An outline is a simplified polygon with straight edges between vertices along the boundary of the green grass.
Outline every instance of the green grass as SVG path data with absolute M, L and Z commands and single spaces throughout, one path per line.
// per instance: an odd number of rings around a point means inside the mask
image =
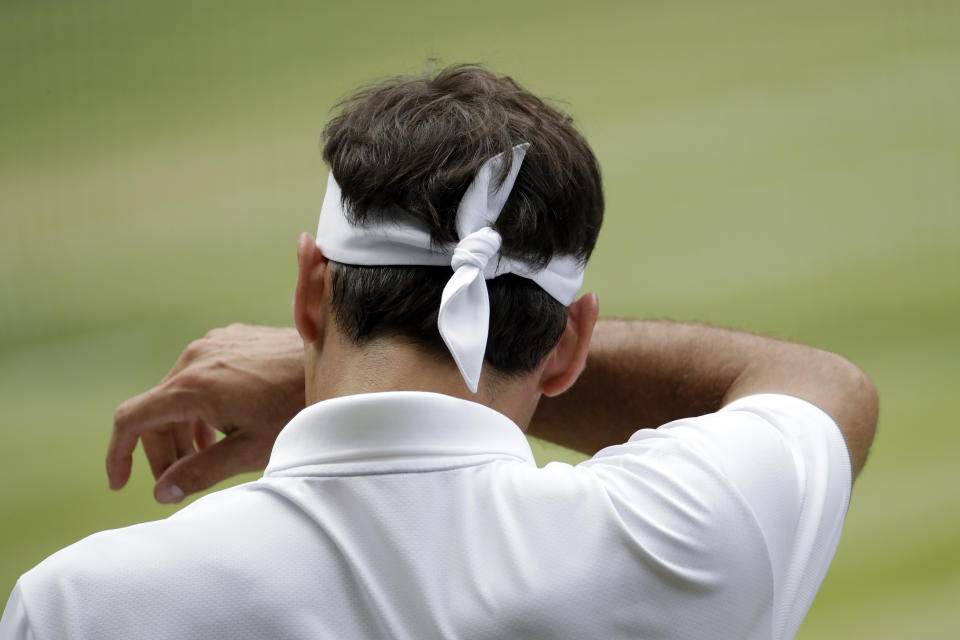
M 149 474 L 139 458 L 131 486 L 119 494 L 107 492 L 102 462 L 114 406 L 160 379 L 185 344 L 213 326 L 236 321 L 289 324 L 297 232 L 314 228 L 325 178 L 317 144 L 328 108 L 363 80 L 421 69 L 426 58 L 486 62 L 542 94 L 565 100 L 602 161 L 608 202 L 607 220 L 586 280 L 607 314 L 703 321 L 786 336 L 840 352 L 863 366 L 880 387 L 881 428 L 869 462 L 857 484 L 840 551 L 799 637 L 950 638 L 960 635 L 955 603 L 960 595 L 960 500 L 955 481 L 960 295 L 960 9 L 951 2 L 638 2 L 469 4 L 252 2 L 19 2 L 0 4 L 0 411 L 4 442 L 0 459 L 0 589 L 51 552 L 93 531 L 170 514 L 151 500 Z M 572 453 L 535 442 L 538 460 L 578 458 Z

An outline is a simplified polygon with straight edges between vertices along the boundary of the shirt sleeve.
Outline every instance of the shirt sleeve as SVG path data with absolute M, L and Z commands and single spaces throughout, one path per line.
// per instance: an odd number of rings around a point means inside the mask
M 784 469 L 773 469 L 757 457 L 737 460 L 737 448 L 723 445 L 730 440 L 715 432 L 706 435 L 727 476 L 735 482 L 753 511 L 767 543 L 775 576 L 774 632 L 776 638 L 793 638 L 799 628 L 826 574 L 837 548 L 852 489 L 852 470 L 850 456 L 840 428 L 828 414 L 814 404 L 792 396 L 773 394 L 761 394 L 742 398 L 726 406 L 719 412 L 754 429 L 764 429 L 777 434 L 792 459 L 792 465 Z M 794 493 L 795 499 L 787 501 L 788 510 L 777 502 L 788 491 Z
M 6 607 L 0 620 L 0 640 L 35 640 L 35 636 L 32 630 L 24 603 L 19 581 L 10 596 Z
M 791 396 L 778 394 L 758 394 L 739 399 L 715 413 L 672 422 L 655 429 L 641 429 L 627 443 L 603 449 L 589 463 L 626 465 L 625 459 L 649 460 L 644 473 L 657 473 L 656 465 L 663 459 L 663 482 L 686 484 L 689 491 L 712 495 L 711 501 L 728 494 L 735 496 L 765 543 L 772 573 L 772 622 L 774 638 L 793 638 L 806 614 L 834 556 L 849 501 L 852 482 L 850 459 L 841 431 L 830 416 L 810 402 Z M 740 521 L 717 523 L 718 534 L 744 535 Z M 695 471 L 679 478 L 687 467 L 676 462 L 677 455 L 660 455 L 656 451 L 680 451 L 693 462 L 689 467 Z M 715 481 L 723 483 L 728 490 L 726 494 L 701 485 Z M 697 469 L 710 469 L 702 474 Z

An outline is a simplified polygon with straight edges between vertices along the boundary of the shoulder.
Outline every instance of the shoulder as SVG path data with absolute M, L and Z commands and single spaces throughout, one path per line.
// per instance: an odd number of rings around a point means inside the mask
M 764 502 L 775 492 L 778 500 L 800 500 L 804 492 L 819 481 L 830 484 L 847 503 L 851 486 L 850 461 L 842 434 L 830 416 L 813 404 L 793 396 L 778 394 L 758 394 L 742 398 L 711 414 L 673 421 L 656 429 L 640 429 L 626 443 L 605 448 L 585 464 L 602 468 L 618 468 L 668 471 L 676 483 L 688 479 L 695 484 L 707 475 L 719 476 L 739 493 L 745 493 L 751 504 L 756 498 Z
M 238 561 L 247 551 L 230 535 L 241 524 L 253 525 L 243 506 L 261 498 L 248 484 L 207 495 L 168 518 L 95 533 L 53 554 L 21 577 L 18 586 L 22 602 L 38 637 L 58 637 L 59 630 L 71 629 L 76 638 L 117 638 L 138 635 L 135 630 L 170 624 L 169 611 L 179 611 L 177 618 L 188 621 L 192 610 L 203 617 L 218 595 L 204 592 L 204 578 L 217 571 L 226 580 L 245 581 L 243 573 L 250 564 Z
M 704 542 L 706 563 L 735 572 L 746 566 L 765 567 L 773 586 L 775 637 L 788 637 L 800 624 L 824 576 L 837 546 L 850 497 L 852 481 L 850 459 L 840 429 L 828 414 L 805 400 L 781 394 L 758 394 L 741 398 L 715 413 L 675 421 L 656 429 L 639 430 L 624 444 L 606 448 L 584 464 L 602 479 L 612 499 L 624 513 L 657 514 L 656 539 L 663 539 L 666 530 L 682 541 L 684 535 Z

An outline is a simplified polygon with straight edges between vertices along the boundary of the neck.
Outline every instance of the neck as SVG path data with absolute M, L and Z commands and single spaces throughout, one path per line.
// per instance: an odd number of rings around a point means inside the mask
M 308 405 L 332 398 L 357 394 L 390 391 L 421 391 L 439 393 L 483 404 L 507 416 L 522 429 L 526 429 L 538 404 L 540 394 L 535 375 L 504 379 L 493 372 L 485 365 L 477 395 L 469 390 L 452 360 L 442 359 L 418 346 L 394 340 L 377 340 L 361 346 L 350 344 L 337 334 L 325 336 L 322 347 L 314 343 L 305 344 L 306 390 L 306 401 Z

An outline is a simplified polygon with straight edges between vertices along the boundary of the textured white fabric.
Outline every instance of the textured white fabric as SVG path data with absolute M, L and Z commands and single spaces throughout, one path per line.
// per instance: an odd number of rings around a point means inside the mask
M 500 153 L 486 161 L 468 187 L 458 207 L 456 224 L 459 240 L 455 245 L 437 247 L 432 242 L 428 232 L 411 221 L 368 224 L 360 227 L 349 222 L 340 190 L 331 171 L 318 225 L 317 245 L 328 259 L 347 264 L 374 266 L 398 265 L 451 266 L 454 272 L 442 295 L 438 320 L 439 330 L 470 391 L 477 392 L 488 334 L 489 302 L 485 280 L 512 273 L 532 280 L 566 307 L 573 302 L 583 280 L 583 263 L 571 256 L 557 256 L 541 269 L 535 269 L 526 263 L 499 255 L 502 237 L 491 226 L 496 222 L 511 192 L 529 144 L 521 144 L 513 147 L 511 168 L 499 186 L 495 179 L 501 172 L 506 156 Z
M 28 614 L 24 605 L 19 581 L 10 596 L 6 607 L 0 620 L 0 638 L 6 639 L 29 640 L 35 640 L 36 638 L 31 626 Z
M 505 417 L 480 405 L 436 394 L 396 392 L 345 397 L 306 408 L 281 432 L 263 479 L 206 496 L 167 519 L 97 534 L 55 554 L 20 578 L 0 626 L 0 640 L 31 638 L 122 639 L 511 638 L 566 638 L 777 639 L 793 637 L 823 577 L 837 544 L 851 486 L 849 461 L 841 434 L 828 415 L 804 401 L 783 395 L 753 395 L 712 414 L 646 430 L 576 466 L 553 462 L 538 470 L 522 432 Z

